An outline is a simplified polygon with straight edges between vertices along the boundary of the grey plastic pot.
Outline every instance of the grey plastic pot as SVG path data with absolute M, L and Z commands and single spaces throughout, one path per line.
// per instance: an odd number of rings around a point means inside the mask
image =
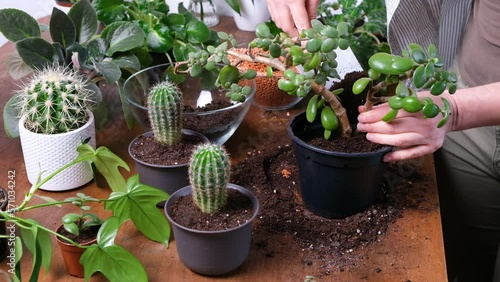
M 189 196 L 191 193 L 191 186 L 187 186 L 182 188 L 170 196 L 165 206 L 164 210 L 167 217 L 171 223 L 176 245 L 178 255 L 181 261 L 190 269 L 198 274 L 213 276 L 226 274 L 238 268 L 245 261 L 249 254 L 250 250 L 252 227 L 252 223 L 258 213 L 260 205 L 258 200 L 254 194 L 245 188 L 235 184 L 229 183 L 228 188 L 237 190 L 251 199 L 253 207 L 252 215 L 251 219 L 239 226 L 228 230 L 212 231 L 203 231 L 191 229 L 183 226 L 177 223 L 172 219 L 169 211 L 174 201 L 181 196 Z
M 131 148 L 140 136 L 137 136 L 130 144 L 128 150 L 130 156 L 134 159 L 136 170 L 139 175 L 139 181 L 144 184 L 161 189 L 170 194 L 170 195 L 182 187 L 189 185 L 188 174 L 188 162 L 175 165 L 158 165 L 145 162 L 135 157 L 131 152 Z M 200 133 L 191 130 L 183 129 L 182 131 L 184 135 L 189 135 L 198 137 L 205 142 L 209 142 L 208 138 Z M 141 134 L 147 137 L 154 135 L 152 131 Z
M 305 206 L 315 214 L 328 218 L 343 218 L 365 210 L 376 201 L 379 192 L 385 165 L 382 161 L 383 155 L 393 149 L 389 146 L 373 152 L 359 153 L 331 152 L 309 145 L 306 139 L 323 136 L 324 130 L 319 120 L 309 124 L 304 112 L 292 118 L 287 130 L 294 144 L 299 171 L 301 195 Z

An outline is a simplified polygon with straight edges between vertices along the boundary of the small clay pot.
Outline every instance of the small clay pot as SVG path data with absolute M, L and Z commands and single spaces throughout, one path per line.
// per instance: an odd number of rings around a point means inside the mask
M 85 250 L 84 248 L 80 248 L 69 243 L 63 242 L 60 238 L 56 236 L 56 240 L 61 250 L 62 255 L 64 260 L 67 272 L 69 274 L 76 277 L 83 278 L 84 276 L 84 269 L 82 264 L 80 264 L 80 259 L 82 255 Z M 91 245 L 97 242 L 97 238 L 87 242 L 80 245 L 87 246 Z M 64 228 L 61 224 L 56 230 L 58 234 Z

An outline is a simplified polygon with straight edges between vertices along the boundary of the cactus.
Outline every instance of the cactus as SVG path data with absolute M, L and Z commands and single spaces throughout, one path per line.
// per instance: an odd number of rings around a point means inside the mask
M 172 145 L 180 142 L 182 136 L 181 107 L 182 94 L 176 85 L 168 81 L 165 81 L 155 85 L 151 88 L 148 97 L 148 110 L 149 118 L 155 139 L 162 144 Z
M 95 103 L 92 97 L 92 91 L 85 87 L 88 80 L 71 69 L 58 66 L 50 66 L 39 70 L 35 71 L 30 81 L 17 91 L 19 98 L 18 106 L 20 110 L 21 117 L 26 117 L 25 125 L 27 129 L 37 133 L 54 134 L 68 132 L 79 128 L 88 121 L 88 112 Z
M 227 197 L 227 184 L 229 180 L 230 167 L 228 154 L 223 147 L 213 144 L 203 144 L 196 147 L 191 158 L 189 170 L 189 178 L 193 191 L 192 195 L 195 203 L 204 213 L 212 213 L 218 210 L 225 205 Z

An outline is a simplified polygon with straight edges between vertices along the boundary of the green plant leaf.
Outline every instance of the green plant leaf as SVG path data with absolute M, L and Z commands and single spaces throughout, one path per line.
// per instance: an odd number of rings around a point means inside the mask
M 16 42 L 23 39 L 33 37 L 40 37 L 41 33 L 40 28 L 36 20 L 31 16 L 25 12 L 20 10 L 7 8 L 9 9 L 0 9 L 0 31 L 8 40 L 12 42 Z
M 67 14 L 60 10 L 54 7 L 50 20 L 50 32 L 52 40 L 61 44 L 64 49 L 76 42 L 76 29 L 71 19 Z
M 118 218 L 116 216 L 112 216 L 108 218 L 107 218 L 101 226 L 98 233 L 97 238 L 97 244 L 101 246 L 102 247 L 113 245 L 120 226 L 121 225 Z
M 18 126 L 19 120 L 19 110 L 15 105 L 19 103 L 20 100 L 18 95 L 13 95 L 7 102 L 4 106 L 3 110 L 4 128 L 7 136 L 11 138 L 15 138 L 19 136 L 19 130 Z
M 87 143 L 78 146 L 77 150 L 79 153 L 78 159 L 82 159 L 90 161 L 94 164 L 99 171 L 105 178 L 113 191 L 125 191 L 126 187 L 126 183 L 118 168 L 120 167 L 124 168 L 129 171 L 128 165 L 120 158 L 112 152 L 107 148 L 102 146 L 94 150 L 94 148 Z
M 105 205 L 105 210 L 112 210 L 114 215 L 118 218 L 120 223 L 130 218 L 140 231 L 151 240 L 162 243 L 168 246 L 168 242 L 170 235 L 170 230 L 167 219 L 163 214 L 156 206 L 157 203 L 165 200 L 169 197 L 167 193 L 159 189 L 140 183 L 137 174 L 129 178 L 127 185 L 127 191 L 118 191 L 111 193 Z
M 203 43 L 210 39 L 210 31 L 208 27 L 202 22 L 198 20 L 194 20 L 187 23 L 185 29 L 186 27 L 186 33 L 188 42 L 195 44 Z
M 126 55 L 117 57 L 112 59 L 110 62 L 122 69 L 126 69 L 130 70 L 137 71 L 141 69 L 141 65 L 139 59 L 134 55 L 129 54 L 131 55 Z
M 146 271 L 137 258 L 125 249 L 116 245 L 105 246 L 93 245 L 85 250 L 79 262 L 84 266 L 84 277 L 85 281 L 89 281 L 90 277 L 96 272 L 101 272 L 109 281 L 134 282 L 139 282 L 148 281 Z
M 7 54 L 5 61 L 4 60 L 4 65 L 7 70 L 9 74 L 14 80 L 18 80 L 28 75 L 33 72 L 33 69 L 26 64 L 22 59 L 17 52 L 14 52 L 8 55 Z
M 225 0 L 225 1 L 232 9 L 234 11 L 240 15 L 241 15 L 240 7 L 240 3 L 238 2 L 241 0 Z
M 92 38 L 96 34 L 98 26 L 98 22 L 97 15 L 94 9 L 90 4 L 89 0 L 80 0 L 69 10 L 68 15 L 71 19 L 75 25 L 77 37 L 76 40 L 82 43 L 86 42 Z
M 41 68 L 46 65 L 51 65 L 58 57 L 55 49 L 53 45 L 41 38 L 33 37 L 20 40 L 16 44 L 16 48 L 20 56 L 25 63 L 32 68 Z
M 47 271 L 49 270 L 52 257 L 52 245 L 50 236 L 48 232 L 37 227 L 41 225 L 38 222 L 32 219 L 27 219 L 32 225 L 28 228 L 20 228 L 22 238 L 27 249 L 32 254 L 33 258 L 32 274 L 29 281 L 37 281 L 40 270 L 40 267 L 43 267 Z
M 144 42 L 145 34 L 143 30 L 137 25 L 131 22 L 117 22 L 105 28 L 106 33 L 102 33 L 106 35 L 106 38 L 109 43 L 109 47 L 105 55 L 112 56 L 116 52 L 120 52 L 127 51 L 143 46 Z
M 108 61 L 104 61 L 100 62 L 96 62 L 95 65 L 97 70 L 103 75 L 105 79 L 108 84 L 112 84 L 116 82 L 121 76 L 121 71 L 119 67 L 113 63 Z
M 126 7 L 123 0 L 92 0 L 92 4 L 96 11 L 98 19 L 102 22 L 107 25 L 117 21 L 121 21 L 125 16 L 126 11 Z
M 63 224 L 68 224 L 76 222 L 80 217 L 81 216 L 75 213 L 69 213 L 65 215 L 61 218 Z

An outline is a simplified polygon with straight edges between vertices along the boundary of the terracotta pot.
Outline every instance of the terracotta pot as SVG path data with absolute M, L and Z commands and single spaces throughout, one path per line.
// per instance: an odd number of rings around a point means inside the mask
M 312 137 L 323 136 L 323 128 L 318 120 L 313 123 L 308 123 L 304 112 L 293 118 L 287 130 L 293 141 L 299 170 L 301 194 L 306 207 L 315 214 L 328 218 L 343 218 L 365 210 L 374 203 L 378 195 L 385 165 L 382 161 L 383 155 L 393 149 L 389 146 L 373 152 L 360 153 L 331 152 L 310 145 L 305 141 Z
M 71 244 L 62 241 L 56 236 L 56 240 L 61 250 L 62 255 L 64 260 L 67 272 L 69 274 L 76 277 L 83 278 L 84 276 L 84 269 L 82 264 L 80 264 L 80 259 L 82 255 L 85 250 L 84 248 L 80 248 Z M 82 244 L 80 245 L 88 246 L 93 244 L 97 242 L 96 238 L 88 242 Z M 59 233 L 63 226 L 61 225 L 57 228 L 56 232 Z
M 176 199 L 182 196 L 187 196 L 191 194 L 191 186 L 187 186 L 182 188 L 170 196 L 165 206 L 164 210 L 167 217 L 171 223 L 178 255 L 181 260 L 188 268 L 197 273 L 204 275 L 222 275 L 230 272 L 236 269 L 245 261 L 249 254 L 251 241 L 252 227 L 252 223 L 256 216 L 259 210 L 259 202 L 255 195 L 248 190 L 238 185 L 229 183 L 228 188 L 237 190 L 251 199 L 253 207 L 252 216 L 248 221 L 239 226 L 230 229 L 217 231 L 202 231 L 188 228 L 179 224 L 172 219 L 170 213 L 170 208 Z
M 66 133 L 54 134 L 43 134 L 35 133 L 25 128 L 24 124 L 25 118 L 20 119 L 18 126 L 25 165 L 29 182 L 33 184 L 38 180 L 39 173 L 43 172 L 42 177 L 48 175 L 63 166 L 74 160 L 78 155 L 76 148 L 81 144 L 83 140 L 89 139 L 89 144 L 96 148 L 95 128 L 94 115 L 89 110 L 89 120 L 85 125 L 78 129 Z M 87 183 L 93 179 L 93 175 L 91 167 L 88 163 L 84 162 L 72 166 L 60 172 L 50 180 L 40 187 L 40 189 L 50 191 L 63 191 L 73 189 L 81 186 Z

